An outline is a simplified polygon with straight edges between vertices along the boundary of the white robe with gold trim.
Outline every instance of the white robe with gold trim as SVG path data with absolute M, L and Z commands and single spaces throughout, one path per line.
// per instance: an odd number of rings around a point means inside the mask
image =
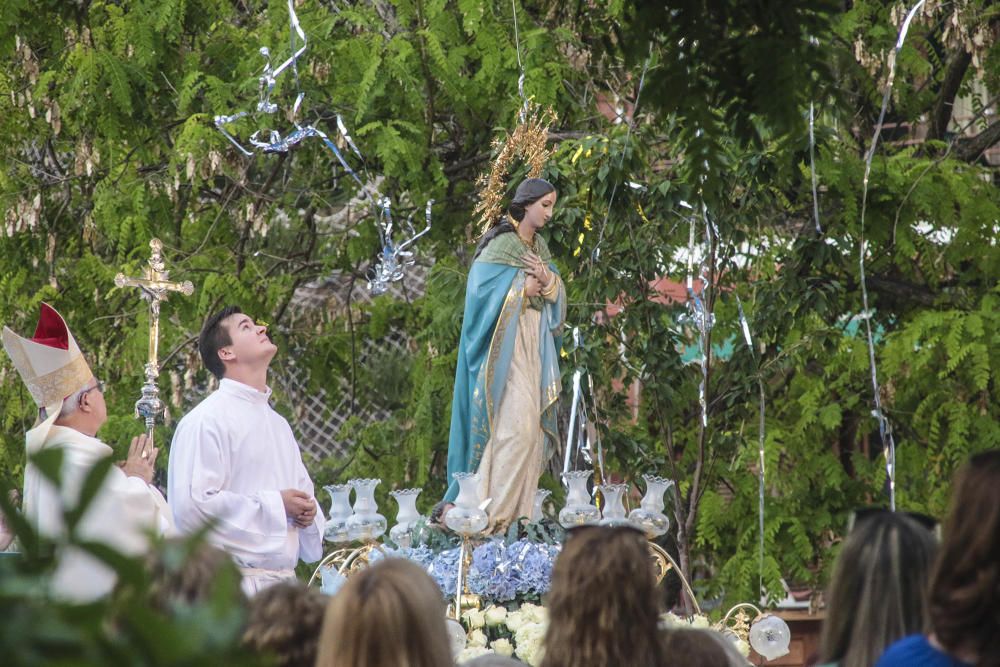
M 52 424 L 51 419 L 26 434 L 28 456 L 43 449 L 59 448 L 63 453 L 61 472 L 62 486 L 58 489 L 29 461 L 25 474 L 23 509 L 25 516 L 40 533 L 60 543 L 66 538 L 65 511 L 76 507 L 82 486 L 93 465 L 114 454 L 112 448 L 98 439 L 69 428 Z M 101 542 L 128 556 L 140 555 L 148 551 L 151 534 L 168 535 L 173 532 L 172 515 L 161 493 L 140 478 L 127 476 L 118 466 L 111 466 L 100 489 L 77 525 L 77 536 L 84 541 Z M 110 592 L 116 583 L 115 573 L 100 561 L 78 548 L 62 545 L 59 549 L 57 566 L 51 584 L 54 597 L 82 603 L 94 600 Z

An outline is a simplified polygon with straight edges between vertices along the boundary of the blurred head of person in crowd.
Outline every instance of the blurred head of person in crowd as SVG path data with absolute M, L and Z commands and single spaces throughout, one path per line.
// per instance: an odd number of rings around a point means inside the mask
M 445 605 L 441 590 L 421 567 L 405 559 L 387 558 L 356 574 L 352 575 L 328 605 L 322 628 L 316 667 L 452 667 L 453 660 L 445 623 Z
M 587 526 L 570 530 L 554 567 L 548 600 L 549 622 L 542 667 L 603 667 L 607 665 L 627 665 L 631 667 L 659 667 L 663 661 L 662 637 L 658 627 L 662 596 L 657 588 L 648 544 L 641 531 L 628 527 Z
M 243 638 L 244 645 L 256 653 L 269 655 L 278 667 L 311 667 L 315 665 L 319 637 L 328 600 L 324 594 L 299 582 L 288 581 L 265 588 L 250 600 L 248 619 Z
M 229 555 L 220 549 L 200 539 L 185 539 L 175 538 L 164 541 L 148 558 L 150 577 L 149 599 L 152 607 L 162 612 L 171 613 L 181 606 L 195 606 L 221 597 L 241 608 L 246 606 L 246 597 L 241 588 L 241 574 Z
M 979 667 L 1000 665 L 1000 450 L 991 450 L 973 456 L 956 474 L 950 507 L 945 523 L 941 553 L 931 578 L 930 593 L 930 618 L 934 641 L 952 656 Z
M 747 661 L 738 651 L 733 644 L 720 633 L 712 629 L 680 628 L 665 631 L 664 651 L 665 655 L 664 667 L 746 667 Z
M 826 597 L 827 611 L 821 634 L 819 662 L 847 667 L 871 667 L 890 644 L 909 634 L 920 632 L 927 626 L 928 614 L 927 586 L 937 549 L 937 540 L 933 531 L 933 520 L 922 522 L 904 513 L 879 510 L 859 515 L 840 550 Z

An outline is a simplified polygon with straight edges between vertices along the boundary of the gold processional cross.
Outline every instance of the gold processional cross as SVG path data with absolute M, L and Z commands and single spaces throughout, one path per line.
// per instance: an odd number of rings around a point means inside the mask
M 114 281 L 117 287 L 138 287 L 144 300 L 148 301 L 150 310 L 149 331 L 148 363 L 144 367 L 145 381 L 141 389 L 141 396 L 135 405 L 135 414 L 137 418 L 144 419 L 149 440 L 149 447 L 153 447 L 153 430 L 157 417 L 163 413 L 164 406 L 159 397 L 157 382 L 159 371 L 158 351 L 160 304 L 167 299 L 169 292 L 178 292 L 190 296 L 195 288 L 189 280 L 182 283 L 171 282 L 161 254 L 162 242 L 155 238 L 150 241 L 151 256 L 141 278 L 130 278 L 121 273 L 116 274 Z

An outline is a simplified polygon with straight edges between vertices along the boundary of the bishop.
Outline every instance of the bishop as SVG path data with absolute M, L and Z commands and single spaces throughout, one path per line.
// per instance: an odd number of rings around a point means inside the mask
M 83 483 L 94 466 L 114 453 L 96 434 L 107 418 L 103 384 L 93 373 L 62 316 L 50 305 L 43 303 L 34 335 L 26 339 L 5 326 L 1 335 L 4 347 L 38 407 L 38 420 L 26 434 L 28 461 L 24 475 L 23 512 L 39 533 L 57 542 L 57 566 L 51 582 L 53 596 L 75 602 L 88 602 L 109 593 L 116 581 L 114 572 L 98 559 L 68 542 L 65 518 L 77 506 Z M 110 467 L 100 487 L 76 527 L 77 539 L 102 543 L 125 555 L 140 555 L 149 548 L 149 533 L 168 534 L 173 532 L 172 515 L 161 493 L 151 483 L 157 451 L 144 435 L 133 438 L 127 459 L 119 466 Z M 61 450 L 60 487 L 56 487 L 32 462 L 40 451 Z

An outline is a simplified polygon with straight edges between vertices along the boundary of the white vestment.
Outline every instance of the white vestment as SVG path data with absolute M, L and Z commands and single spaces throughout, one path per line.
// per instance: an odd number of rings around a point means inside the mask
M 208 540 L 229 553 L 244 573 L 243 589 L 251 595 L 270 584 L 293 577 L 297 561 L 313 562 L 322 558 L 324 518 L 318 503 L 315 521 L 307 529 L 300 529 L 286 516 L 280 490 L 297 489 L 315 499 L 313 485 L 303 464 L 300 451 L 289 424 L 269 406 L 270 389 L 265 393 L 231 379 L 223 379 L 218 389 L 187 414 L 179 423 L 173 438 L 168 469 L 168 495 L 178 529 L 183 532 L 196 531 L 208 523 L 214 524 Z
M 92 467 L 102 459 L 112 456 L 113 449 L 98 439 L 70 428 L 54 425 L 49 421 L 27 433 L 26 442 L 29 456 L 43 449 L 61 449 L 63 453 L 61 469 L 62 487 L 57 489 L 30 461 L 25 470 L 23 505 L 24 514 L 40 533 L 58 542 L 65 538 L 66 528 L 63 515 L 66 510 L 75 508 L 84 482 Z M 101 542 L 128 556 L 140 555 L 148 550 L 150 534 L 170 535 L 173 531 L 172 515 L 163 496 L 156 488 L 137 477 L 127 476 L 118 466 L 111 466 L 100 488 L 77 525 L 77 536 L 84 541 Z M 60 546 L 51 586 L 54 596 L 74 602 L 89 602 L 109 593 L 116 583 L 115 573 L 100 561 L 77 547 Z

